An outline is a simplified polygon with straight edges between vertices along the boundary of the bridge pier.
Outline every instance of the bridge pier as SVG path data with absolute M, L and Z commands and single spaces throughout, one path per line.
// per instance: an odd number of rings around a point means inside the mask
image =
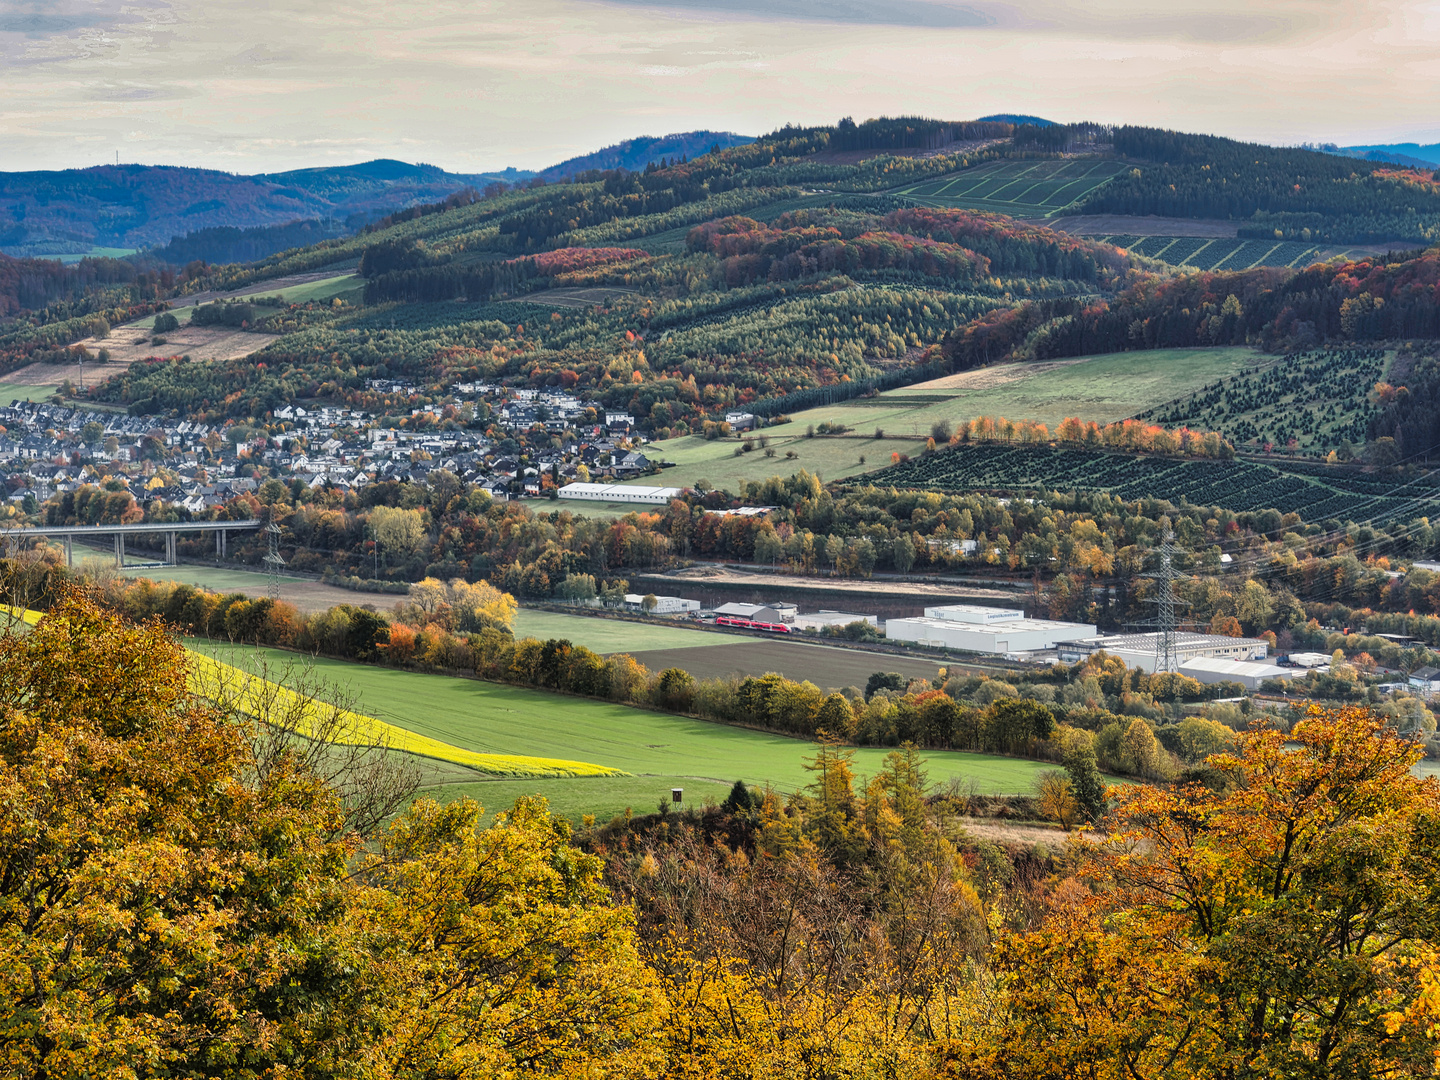
M 217 557 L 222 559 L 226 557 L 227 539 L 227 532 L 223 529 L 216 529 L 216 551 Z
M 123 569 L 124 563 L 124 534 L 117 531 L 115 535 L 115 547 L 116 569 Z
M 177 534 L 173 531 L 167 534 L 167 539 L 166 551 L 167 559 L 167 564 L 173 566 L 178 565 L 177 548 Z
M 70 537 L 65 537 L 64 543 L 67 566 L 73 568 L 74 564 L 73 551 L 73 543 Z

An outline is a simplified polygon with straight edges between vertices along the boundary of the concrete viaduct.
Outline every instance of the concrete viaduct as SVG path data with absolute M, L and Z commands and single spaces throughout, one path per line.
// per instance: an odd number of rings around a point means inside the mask
M 131 524 L 127 525 L 72 526 L 0 529 L 0 538 L 5 541 L 7 550 L 11 555 L 17 550 L 20 541 L 30 537 L 43 537 L 63 540 L 68 565 L 73 566 L 73 540 L 80 538 L 113 535 L 117 568 L 123 567 L 125 555 L 125 536 L 140 534 L 164 534 L 166 538 L 164 565 L 177 565 L 177 536 L 181 533 L 214 533 L 216 538 L 216 554 L 222 558 L 226 555 L 228 533 L 234 531 L 250 531 L 262 527 L 263 523 L 256 518 L 251 520 Z

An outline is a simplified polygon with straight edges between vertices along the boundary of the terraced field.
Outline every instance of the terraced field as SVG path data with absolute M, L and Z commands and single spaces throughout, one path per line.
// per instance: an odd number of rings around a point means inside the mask
M 1052 216 L 1079 201 L 1123 171 L 1126 166 L 1116 161 L 1080 158 L 1067 160 L 1015 161 L 988 162 L 962 172 L 896 190 L 892 193 L 922 205 L 975 209 L 1029 217 Z
M 1345 248 L 1320 246 L 1301 242 L 1243 239 L 1234 237 L 1208 238 L 1165 236 L 1139 236 L 1131 234 L 1109 234 L 1089 237 L 1177 266 L 1191 267 L 1202 270 L 1243 270 L 1262 266 L 1277 267 L 1301 267 L 1342 255 L 1364 253 Z
M 1230 509 L 1239 512 L 1273 509 L 1282 513 L 1295 512 L 1308 522 L 1386 522 L 1440 514 L 1440 485 L 1431 473 L 1404 480 L 1320 465 L 1288 465 L 1283 469 L 1267 464 L 1138 456 L 1046 446 L 1014 446 L 1001 443 L 962 444 L 928 458 L 918 458 L 883 469 L 867 479 L 877 484 L 950 491 L 1020 492 L 1040 489 L 1106 491 L 1128 500 L 1155 498 Z

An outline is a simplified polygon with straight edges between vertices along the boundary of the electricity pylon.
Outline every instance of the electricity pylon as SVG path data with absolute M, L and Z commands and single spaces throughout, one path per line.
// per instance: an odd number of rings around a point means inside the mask
M 1174 582 L 1187 577 L 1174 568 L 1174 559 L 1180 550 L 1173 543 L 1174 533 L 1167 530 L 1160 548 L 1160 568 L 1157 572 L 1147 575 L 1159 583 L 1157 594 L 1153 602 L 1157 604 L 1157 616 L 1153 623 L 1157 630 L 1155 672 L 1178 672 L 1179 666 L 1176 644 L 1177 622 L 1177 600 L 1174 589 Z
M 277 601 L 280 597 L 280 571 L 286 564 L 279 552 L 279 539 L 281 530 L 272 520 L 265 530 L 267 534 L 269 543 L 269 550 L 263 561 L 270 574 L 270 582 L 268 591 L 271 601 Z

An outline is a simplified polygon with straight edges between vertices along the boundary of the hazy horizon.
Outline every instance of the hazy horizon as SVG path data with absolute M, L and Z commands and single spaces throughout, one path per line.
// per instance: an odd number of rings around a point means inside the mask
M 1393 0 L 1335 9 L 1304 1 L 1184 0 L 1160 12 L 1135 0 L 1040 0 L 1023 8 L 1007 2 L 930 0 L 525 0 L 353 0 L 279 0 L 266 6 L 227 0 L 0 0 L 0 170 L 79 168 L 115 162 L 204 167 L 251 174 L 396 157 L 463 173 L 542 168 L 629 138 L 703 129 L 758 135 L 787 124 L 832 123 L 841 116 L 922 115 L 961 120 L 999 112 L 1028 113 L 1059 121 L 1131 122 L 1287 145 L 1308 142 L 1356 144 L 1440 141 L 1432 103 L 1440 97 L 1440 7 L 1431 0 Z

